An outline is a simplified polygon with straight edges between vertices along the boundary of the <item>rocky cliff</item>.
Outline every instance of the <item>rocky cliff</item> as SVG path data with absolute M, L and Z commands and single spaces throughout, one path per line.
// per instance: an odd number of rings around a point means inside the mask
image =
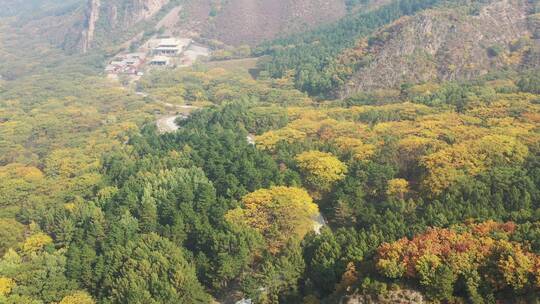
M 359 41 L 356 48 L 345 52 L 343 60 L 356 62 L 356 71 L 351 79 L 339 92 L 343 98 L 365 90 L 397 87 L 401 84 L 474 78 L 499 68 L 529 64 L 531 52 L 538 48 L 538 41 L 533 34 L 535 30 L 531 23 L 531 2 L 526 0 L 497 0 L 481 5 L 468 5 L 424 11 L 415 16 L 402 18 L 393 24 L 381 30 L 367 40 Z
M 152 27 L 143 23 L 152 18 L 169 3 L 169 0 L 82 0 L 71 4 L 71 6 L 49 11 L 41 16 L 33 16 L 29 21 L 22 24 L 23 31 L 32 36 L 48 40 L 52 44 L 69 52 L 84 53 L 96 48 L 102 48 L 122 43 L 138 33 Z
M 111 43 L 117 44 L 123 42 L 139 32 L 147 29 L 142 23 L 150 20 L 169 3 L 169 0 L 133 0 L 129 1 L 121 0 L 111 0 L 107 1 L 93 0 L 89 0 L 90 4 L 88 10 L 85 29 L 82 34 L 81 49 L 84 52 L 92 48 L 106 46 Z
M 81 34 L 81 44 L 80 48 L 83 53 L 86 53 L 91 46 L 95 36 L 95 32 L 96 24 L 98 20 L 100 15 L 101 1 L 99 0 L 89 0 L 89 4 L 88 6 L 86 18 L 85 17 L 86 22 L 85 26 Z

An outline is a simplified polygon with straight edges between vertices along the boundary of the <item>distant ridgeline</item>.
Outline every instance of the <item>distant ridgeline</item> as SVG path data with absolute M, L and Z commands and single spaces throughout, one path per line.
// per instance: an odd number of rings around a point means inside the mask
M 261 60 L 260 67 L 273 78 L 292 77 L 297 88 L 313 96 L 328 97 L 349 97 L 358 91 L 374 89 L 378 86 L 395 87 L 408 82 L 416 83 L 434 80 L 454 80 L 462 78 L 471 79 L 489 71 L 509 66 L 527 68 L 538 64 L 538 35 L 540 22 L 538 1 L 452 1 L 430 0 L 398 0 L 368 12 L 362 11 L 350 15 L 337 22 L 315 30 L 262 44 L 256 51 L 256 55 L 270 55 L 269 59 Z M 381 75 L 383 71 L 390 76 Z M 466 54 L 469 49 L 472 55 Z

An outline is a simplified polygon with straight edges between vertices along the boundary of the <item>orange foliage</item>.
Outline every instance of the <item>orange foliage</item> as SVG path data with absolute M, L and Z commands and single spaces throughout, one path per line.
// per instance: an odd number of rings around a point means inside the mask
M 406 238 L 401 239 L 393 243 L 385 243 L 378 248 L 377 255 L 377 268 L 382 275 L 391 278 L 399 278 L 404 276 L 421 280 L 422 276 L 419 272 L 432 271 L 443 264 L 449 267 L 456 274 L 466 274 L 472 271 L 479 271 L 483 266 L 495 264 L 495 272 L 485 274 L 486 279 L 498 290 L 509 287 L 519 291 L 529 285 L 540 287 L 540 257 L 524 248 L 520 244 L 507 241 L 504 236 L 508 237 L 516 231 L 516 226 L 513 222 L 501 223 L 489 221 L 482 223 L 469 225 L 458 230 L 438 228 L 432 228 L 410 240 Z M 529 281 L 529 277 L 535 277 L 534 283 Z

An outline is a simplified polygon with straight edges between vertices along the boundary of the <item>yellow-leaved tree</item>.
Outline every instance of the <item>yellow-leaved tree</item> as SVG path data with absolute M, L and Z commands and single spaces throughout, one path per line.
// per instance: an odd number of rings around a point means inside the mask
M 409 184 L 407 180 L 399 178 L 395 179 L 393 179 L 388 181 L 387 195 L 391 197 L 394 197 L 402 200 L 406 197 L 405 196 L 409 190 Z
M 291 236 L 296 236 L 301 238 L 314 227 L 313 219 L 318 213 L 318 207 L 313 201 L 307 191 L 301 188 L 280 186 L 267 189 L 261 189 L 246 195 L 242 198 L 243 207 L 232 210 L 226 214 L 226 218 L 230 223 L 248 226 L 259 232 L 265 239 L 270 251 L 276 254 Z
M 327 191 L 331 188 L 334 183 L 344 178 L 347 172 L 347 166 L 336 157 L 330 153 L 328 153 L 317 151 L 308 151 L 298 155 L 296 158 L 297 163 L 307 183 L 316 190 Z
M 42 250 L 42 249 L 53 242 L 52 238 L 49 236 L 43 233 L 39 232 L 27 238 L 22 245 L 22 250 L 25 254 L 29 254 L 38 252 Z
M 16 284 L 15 283 L 13 279 L 5 277 L 0 277 L 0 297 L 8 295 Z
M 61 300 L 59 304 L 93 304 L 95 303 L 91 296 L 87 293 L 83 291 L 78 291 L 74 293 L 65 297 Z
M 426 156 L 422 158 L 421 163 L 427 170 L 428 173 L 423 182 L 424 188 L 437 195 L 441 193 L 463 176 L 475 176 L 483 172 L 490 167 L 512 165 L 520 164 L 524 162 L 528 154 L 528 148 L 516 138 L 503 135 L 490 135 L 479 139 L 465 142 L 451 146 Z
M 264 150 L 273 151 L 276 147 L 279 142 L 284 141 L 282 142 L 292 143 L 303 140 L 307 135 L 303 132 L 289 128 L 284 128 L 284 129 L 269 131 L 255 138 L 256 143 L 259 148 Z

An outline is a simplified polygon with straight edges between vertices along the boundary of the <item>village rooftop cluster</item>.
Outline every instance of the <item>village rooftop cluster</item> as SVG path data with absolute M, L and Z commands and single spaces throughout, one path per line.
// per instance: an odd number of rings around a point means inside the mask
M 208 56 L 208 49 L 199 46 L 195 46 L 192 39 L 186 38 L 168 38 L 159 38 L 151 39 L 140 48 L 138 52 L 121 54 L 118 55 L 106 66 L 105 71 L 107 74 L 114 75 L 122 74 L 142 76 L 145 66 L 158 67 L 190 66 L 199 56 Z

